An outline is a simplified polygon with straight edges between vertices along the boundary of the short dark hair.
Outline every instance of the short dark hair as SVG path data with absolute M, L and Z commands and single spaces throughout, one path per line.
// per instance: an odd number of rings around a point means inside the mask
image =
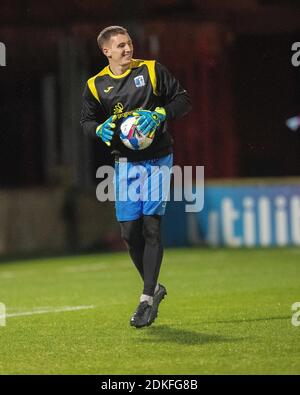
M 118 34 L 128 34 L 127 30 L 124 28 L 120 26 L 109 26 L 101 31 L 97 38 L 97 42 L 100 49 L 104 48 L 103 47 L 104 42 L 109 40 L 112 36 L 114 36 Z

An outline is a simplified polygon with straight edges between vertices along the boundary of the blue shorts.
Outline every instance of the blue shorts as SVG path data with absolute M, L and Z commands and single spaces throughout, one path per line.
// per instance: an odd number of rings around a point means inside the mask
M 162 158 L 135 162 L 128 162 L 121 159 L 115 163 L 115 176 L 114 180 L 115 188 L 115 202 L 116 216 L 118 221 L 128 221 L 137 219 L 143 215 L 164 215 L 166 207 L 166 202 L 168 198 L 170 185 L 170 173 L 173 162 L 173 153 Z

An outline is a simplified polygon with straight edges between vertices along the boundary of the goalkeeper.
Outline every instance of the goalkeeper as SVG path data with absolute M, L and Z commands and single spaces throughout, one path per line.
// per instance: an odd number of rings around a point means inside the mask
M 161 240 L 161 219 L 165 212 L 166 196 L 160 196 L 158 201 L 140 199 L 136 201 L 122 201 L 117 197 L 121 195 L 124 185 L 128 189 L 134 179 L 123 179 L 122 167 L 125 161 L 129 174 L 130 168 L 138 164 L 145 167 L 149 179 L 153 165 L 157 168 L 164 166 L 172 167 L 173 160 L 172 139 L 168 130 L 167 121 L 182 117 L 190 111 L 191 107 L 187 93 L 164 66 L 153 60 L 139 60 L 133 59 L 133 43 L 126 29 L 119 26 L 110 26 L 100 32 L 97 41 L 100 49 L 107 58 L 109 64 L 95 76 L 88 80 L 83 95 L 83 101 L 81 123 L 84 133 L 90 136 L 96 136 L 108 146 L 115 158 L 116 196 L 116 217 L 120 224 L 122 237 L 128 249 L 130 256 L 138 271 L 143 281 L 143 287 L 137 308 L 130 319 L 130 325 L 138 328 L 151 325 L 154 321 L 158 313 L 158 306 L 167 293 L 166 288 L 157 282 L 163 256 L 163 248 Z M 152 144 L 144 150 L 137 151 L 128 149 L 117 135 L 117 122 L 128 113 L 138 116 L 138 128 L 143 134 L 154 133 L 154 138 Z M 158 173 L 154 181 L 160 188 L 163 181 Z

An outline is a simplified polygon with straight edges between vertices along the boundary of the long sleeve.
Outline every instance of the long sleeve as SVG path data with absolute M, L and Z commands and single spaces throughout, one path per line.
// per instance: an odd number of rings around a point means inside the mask
M 97 101 L 91 93 L 89 88 L 86 84 L 83 94 L 83 102 L 82 107 L 81 118 L 80 123 L 83 129 L 84 134 L 92 137 L 96 137 L 95 133 L 97 126 L 101 123 L 103 116 L 103 112 L 101 104 Z
M 162 99 L 164 103 L 163 105 L 166 111 L 167 116 L 167 120 L 177 119 L 181 118 L 189 112 L 192 108 L 189 96 L 186 90 L 182 88 L 178 80 L 168 71 L 166 67 L 156 62 L 155 66 L 156 70 L 157 84 L 157 93 Z

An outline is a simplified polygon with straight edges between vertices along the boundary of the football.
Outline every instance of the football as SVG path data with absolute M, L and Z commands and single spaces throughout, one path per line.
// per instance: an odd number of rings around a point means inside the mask
M 137 121 L 138 117 L 133 116 L 129 116 L 123 120 L 120 126 L 120 138 L 124 145 L 128 148 L 134 150 L 142 150 L 148 147 L 152 142 L 154 137 L 154 133 L 149 133 L 145 135 L 137 129 Z

